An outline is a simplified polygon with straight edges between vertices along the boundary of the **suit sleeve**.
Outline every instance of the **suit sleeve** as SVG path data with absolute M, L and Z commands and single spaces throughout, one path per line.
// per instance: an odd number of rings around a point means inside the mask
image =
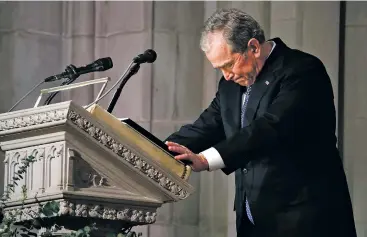
M 178 143 L 188 148 L 195 153 L 198 153 L 216 144 L 225 138 L 222 120 L 220 112 L 220 94 L 218 90 L 215 97 L 207 109 L 204 110 L 196 121 L 192 124 L 185 125 L 181 127 L 178 131 L 169 136 L 165 141 L 170 141 Z M 223 80 L 223 79 L 219 83 L 219 88 Z
M 304 137 L 311 137 L 311 128 L 318 116 L 322 115 L 321 111 L 328 108 L 321 108 L 325 103 L 321 101 L 329 101 L 333 99 L 330 81 L 323 66 L 321 67 L 317 66 L 296 75 L 284 77 L 280 83 L 280 89 L 265 113 L 258 117 L 247 126 L 231 137 L 213 146 L 220 154 L 226 167 L 223 171 L 228 174 L 239 168 L 244 167 L 250 161 L 271 153 L 278 149 L 292 149 L 295 139 L 304 139 Z

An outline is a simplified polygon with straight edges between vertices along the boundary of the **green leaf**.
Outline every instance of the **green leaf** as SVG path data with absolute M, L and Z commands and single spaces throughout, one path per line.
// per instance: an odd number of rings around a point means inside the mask
M 42 208 L 41 212 L 44 214 L 44 215 L 48 217 L 52 217 L 54 213 L 52 209 L 50 208 L 48 207 L 50 206 L 46 206 L 47 204 Z
M 55 202 L 57 201 L 53 201 L 51 202 L 52 210 L 57 213 L 58 211 L 59 213 L 59 203 Z
M 76 233 L 76 236 L 78 237 L 82 237 L 84 233 L 83 229 L 79 229 Z
M 111 233 L 109 233 L 105 236 L 108 237 L 116 237 L 115 234 Z
M 126 237 L 124 234 L 120 233 L 116 236 L 119 237 Z
M 52 215 L 58 213 L 59 209 L 59 205 L 58 203 L 54 201 L 49 201 L 51 202 L 48 202 L 44 205 L 42 209 L 42 213 L 49 217 L 50 216 L 54 216 Z

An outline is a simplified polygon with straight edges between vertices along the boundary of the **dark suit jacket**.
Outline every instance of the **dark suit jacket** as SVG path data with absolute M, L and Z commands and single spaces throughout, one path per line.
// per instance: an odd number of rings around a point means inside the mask
M 253 85 L 245 116 L 249 124 L 246 128 L 240 128 L 241 86 L 231 81 L 221 79 L 215 99 L 193 124 L 186 125 L 166 139 L 179 143 L 198 153 L 212 146 L 218 150 L 226 167 L 222 170 L 227 174 L 236 172 L 236 198 L 235 203 L 238 236 L 275 237 L 356 237 L 351 201 L 342 164 L 336 145 L 335 129 L 336 125 L 335 110 L 331 83 L 323 64 L 318 58 L 300 51 L 288 48 L 279 38 L 275 38 L 276 46 L 264 66 Z M 248 197 L 255 223 L 255 227 L 248 223 L 243 207 L 245 194 Z M 240 183 L 241 169 L 244 170 L 244 182 Z

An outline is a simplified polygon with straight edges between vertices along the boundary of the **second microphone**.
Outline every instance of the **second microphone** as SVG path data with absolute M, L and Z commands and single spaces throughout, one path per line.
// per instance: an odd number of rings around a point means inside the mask
M 103 71 L 107 70 L 113 67 L 113 63 L 111 58 L 109 57 L 105 57 L 107 58 L 101 58 L 85 66 L 79 67 L 78 68 L 73 65 L 68 66 L 65 72 L 52 76 L 49 77 L 44 80 L 45 82 L 49 82 L 66 78 L 75 78 L 83 74 L 90 73 L 90 72 Z

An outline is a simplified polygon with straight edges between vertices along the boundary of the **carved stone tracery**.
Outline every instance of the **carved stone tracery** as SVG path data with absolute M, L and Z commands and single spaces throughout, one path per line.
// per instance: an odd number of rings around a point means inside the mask
M 58 201 L 59 205 L 59 211 L 56 216 L 66 216 L 66 215 L 79 217 L 92 218 L 96 218 L 108 220 L 117 220 L 130 222 L 138 224 L 151 224 L 155 222 L 157 214 L 155 211 L 150 211 L 135 209 L 128 207 L 121 207 L 117 208 L 99 205 L 90 204 L 84 203 L 62 200 Z M 16 217 L 16 221 L 18 222 L 32 219 L 42 217 L 42 209 L 40 205 L 36 204 L 29 207 L 23 208 L 19 208 L 5 211 L 4 218 Z
M 81 188 L 98 187 L 111 187 L 110 183 L 107 178 L 100 174 L 96 171 L 85 161 L 80 157 L 75 157 L 78 159 L 74 159 L 74 170 L 73 168 L 74 176 L 74 183 L 77 187 Z

